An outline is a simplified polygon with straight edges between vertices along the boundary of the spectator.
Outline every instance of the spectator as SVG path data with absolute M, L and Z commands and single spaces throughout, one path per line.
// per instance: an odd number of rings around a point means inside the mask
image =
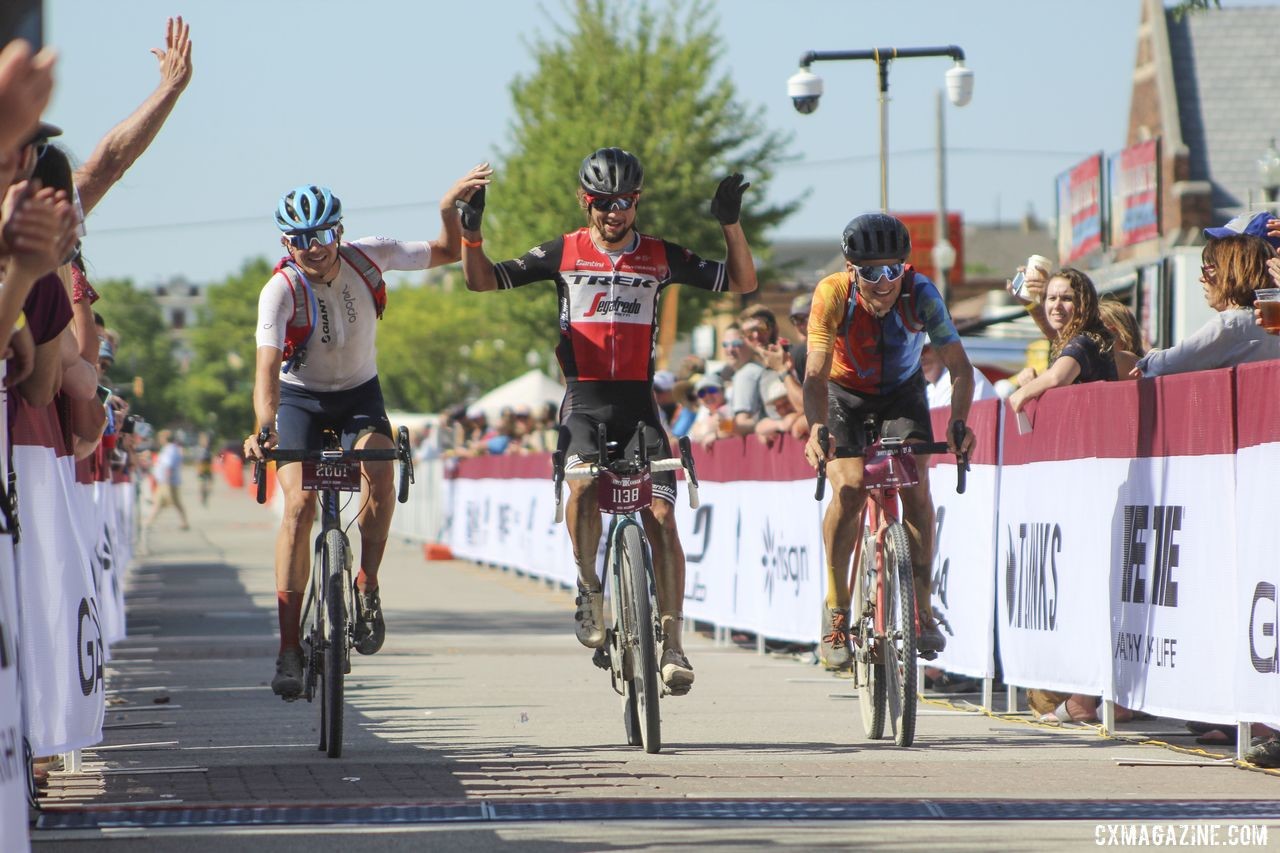
M 189 530 L 188 519 L 180 497 L 181 471 L 183 460 L 183 452 L 181 446 L 177 443 L 171 430 L 165 429 L 156 434 L 156 443 L 161 446 L 153 461 L 152 474 L 158 486 L 154 504 L 144 523 L 145 527 L 150 528 L 161 511 L 168 506 L 172 505 L 180 516 L 180 530 Z
M 1201 280 L 1208 305 L 1218 313 L 1188 338 L 1168 349 L 1151 351 L 1138 361 L 1131 375 L 1149 377 L 1225 367 L 1250 362 L 1280 358 L 1280 339 L 1270 336 L 1253 321 L 1254 290 L 1269 283 L 1268 264 L 1275 256 L 1275 251 L 1266 239 L 1246 234 L 1234 235 L 1210 240 L 1202 252 Z
M 1053 388 L 1093 381 L 1117 379 L 1115 361 L 1110 355 L 1115 341 L 1102 322 L 1096 289 L 1087 275 L 1076 268 L 1062 268 L 1050 278 L 1045 289 L 1044 302 L 1037 305 L 1037 310 L 1043 311 L 1048 328 L 1055 334 L 1051 341 L 1049 368 L 1038 376 L 1033 368 L 1027 368 L 1018 375 L 1018 388 L 1008 400 L 1016 413 L 1030 400 Z
M 791 401 L 782 376 L 775 374 L 768 376 L 761 390 L 767 414 L 756 423 L 755 434 L 763 444 L 771 445 L 777 436 L 792 433 L 793 424 L 801 416 Z
M 677 403 L 677 408 L 671 422 L 671 436 L 678 438 L 688 435 L 690 429 L 697 415 L 698 403 L 694 390 L 694 380 L 687 378 L 676 380 L 672 393 Z
M 808 320 L 812 302 L 812 296 L 809 292 L 793 298 L 789 311 L 789 319 L 795 328 L 796 340 L 791 344 L 790 353 L 793 364 L 793 371 L 798 379 L 802 384 L 807 356 L 807 334 Z
M 687 380 L 696 381 L 696 377 L 700 376 L 706 372 L 706 360 L 698 355 L 691 354 L 684 357 L 681 361 L 679 367 L 675 372 L 678 380 Z
M 670 434 L 673 418 L 679 405 L 673 393 L 676 380 L 675 374 L 668 370 L 659 370 L 654 373 L 653 382 L 653 391 L 662 427 Z
M 736 323 L 726 328 L 722 336 L 721 346 L 732 378 L 728 393 L 729 403 L 734 415 L 734 432 L 738 435 L 748 435 L 752 433 L 758 420 L 763 414 L 763 402 L 759 392 L 759 386 L 765 369 L 759 362 L 755 351 L 744 338 L 741 328 Z
M 926 395 L 929 408 L 950 406 L 952 393 L 951 375 L 931 344 L 925 343 L 921 355 L 921 366 L 926 382 Z M 974 382 L 973 400 L 996 399 L 998 395 L 994 387 L 981 371 L 975 366 L 973 370 Z
M 690 440 L 709 448 L 717 439 L 733 437 L 734 433 L 733 414 L 726 402 L 723 383 L 717 375 L 707 375 L 699 378 L 694 386 L 694 392 L 700 404 L 698 411 L 689 433 Z
M 1112 334 L 1115 340 L 1114 357 L 1119 378 L 1130 378 L 1131 373 L 1137 362 L 1146 352 L 1136 318 L 1128 307 L 1115 298 L 1107 296 L 1100 301 L 1099 308 L 1103 323 Z
M 36 131 L 38 122 L 52 95 L 55 54 L 51 49 L 44 49 L 33 56 L 31 46 L 25 41 L 15 39 L 4 46 L 0 53 L 0 152 L 7 152 L 17 148 Z M 8 183 L 0 180 L 0 186 Z

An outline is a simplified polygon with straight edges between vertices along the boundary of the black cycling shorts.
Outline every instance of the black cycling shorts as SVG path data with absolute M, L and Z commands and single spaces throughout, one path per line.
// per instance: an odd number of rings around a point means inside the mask
M 337 434 L 343 449 L 351 449 L 359 438 L 369 433 L 377 433 L 392 439 L 392 434 L 377 376 L 354 389 L 330 392 L 312 391 L 282 382 L 275 427 L 279 438 L 278 448 L 288 450 L 320 449 L 324 447 L 323 431 L 331 430 Z
M 595 462 L 599 454 L 598 424 L 605 423 L 607 440 L 629 451 L 639 423 L 646 424 L 650 459 L 671 458 L 670 444 L 661 423 L 651 385 L 644 381 L 574 381 L 569 381 L 560 413 L 560 423 L 568 432 L 569 441 L 566 453 L 566 468 L 582 461 Z M 652 474 L 653 495 L 674 505 L 676 499 L 675 472 L 656 472 Z
M 885 395 L 860 394 L 832 382 L 828 383 L 828 428 L 834 441 L 838 456 L 860 456 L 866 445 L 865 421 L 868 415 L 875 415 L 882 421 L 881 436 L 908 439 L 918 439 L 925 442 L 933 442 L 932 423 L 926 397 L 925 382 L 922 371 L 918 371 L 898 388 Z

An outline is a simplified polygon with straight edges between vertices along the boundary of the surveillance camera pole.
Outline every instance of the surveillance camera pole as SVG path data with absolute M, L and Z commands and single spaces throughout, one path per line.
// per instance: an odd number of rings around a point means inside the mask
M 880 201 L 882 210 L 888 213 L 887 167 L 888 145 L 888 75 L 890 63 L 895 59 L 926 57 L 949 57 L 959 63 L 965 60 L 963 49 L 953 45 L 944 47 L 908 48 L 879 48 L 857 51 L 809 51 L 802 55 L 799 65 L 807 71 L 813 62 L 837 60 L 873 60 L 877 66 L 880 139 Z

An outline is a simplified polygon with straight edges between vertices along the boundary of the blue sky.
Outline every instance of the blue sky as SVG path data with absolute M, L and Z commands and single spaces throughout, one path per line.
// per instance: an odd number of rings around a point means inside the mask
M 533 68 L 529 45 L 533 36 L 551 36 L 564 8 L 558 0 L 472 0 L 466 3 L 224 0 L 189 4 L 135 0 L 126 3 L 97 0 L 46 0 L 46 40 L 61 51 L 56 96 L 47 117 L 67 130 L 64 140 L 80 159 L 151 91 L 159 77 L 149 48 L 162 45 L 166 15 L 181 13 L 192 23 L 194 79 L 156 143 L 91 216 L 84 250 L 97 277 L 130 277 L 144 286 L 179 275 L 197 282 L 218 281 L 251 256 L 278 254 L 272 211 L 281 192 L 304 181 L 330 184 L 344 201 L 348 233 L 424 240 L 438 232 L 437 199 L 464 170 L 510 146 L 508 82 Z M 764 106 L 768 124 L 791 135 L 796 160 L 782 171 L 770 192 L 778 202 L 808 193 L 801 209 L 772 236 L 832 238 L 833 250 L 844 223 L 854 214 L 878 207 L 876 74 L 870 61 L 815 64 L 827 86 L 819 111 L 806 117 L 794 112 L 784 87 L 803 51 L 959 44 L 977 80 L 970 106 L 946 109 L 950 205 L 971 221 L 1013 220 L 1031 207 L 1043 218 L 1052 215 L 1053 176 L 1090 152 L 1118 150 L 1124 144 L 1139 13 L 1139 0 L 974 0 L 962 3 L 945 0 L 717 0 L 727 72 L 744 100 Z M 902 211 L 935 209 L 934 100 L 950 60 L 915 59 L 896 62 L 890 71 L 890 207 Z M 572 192 L 573 168 L 566 174 L 565 192 Z

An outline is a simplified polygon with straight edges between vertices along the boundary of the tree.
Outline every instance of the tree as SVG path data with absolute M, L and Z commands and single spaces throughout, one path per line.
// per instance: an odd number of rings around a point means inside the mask
M 198 311 L 197 324 L 191 329 L 190 343 L 194 356 L 184 384 L 184 407 L 196 425 L 224 438 L 238 438 L 249 434 L 255 425 L 252 404 L 252 394 L 256 348 L 254 333 L 257 323 L 258 296 L 264 284 L 271 277 L 272 267 L 264 258 L 246 261 L 239 273 L 206 288 L 206 304 Z
M 586 221 L 575 197 L 577 171 L 583 157 L 598 147 L 617 146 L 637 154 L 645 168 L 645 188 L 638 214 L 637 227 L 679 243 L 710 259 L 725 256 L 721 226 L 709 215 L 709 202 L 719 179 L 730 172 L 743 172 L 753 184 L 743 203 L 742 224 L 750 243 L 759 250 L 764 230 L 782 221 L 797 205 L 767 206 L 764 193 L 785 155 L 786 136 L 765 128 L 762 109 L 739 100 L 731 79 L 716 71 L 723 54 L 715 16 L 707 0 L 678 0 L 657 13 L 648 2 L 621 4 L 597 0 L 568 0 L 568 24 L 532 44 L 537 69 L 510 84 L 515 116 L 510 130 L 514 141 L 489 192 L 491 257 L 512 256 Z M 554 298 L 547 288 L 537 288 L 538 294 L 519 299 L 507 293 L 510 314 L 519 324 L 547 328 L 553 337 Z M 696 310 L 681 310 L 681 327 L 695 325 L 708 297 L 690 288 L 680 296 Z
M 116 331 L 120 339 L 112 368 L 108 370 L 105 379 L 119 394 L 130 402 L 131 410 L 155 424 L 164 425 L 180 419 L 182 415 L 180 380 L 174 353 L 174 342 L 165 323 L 159 304 L 151 293 L 139 290 L 128 280 L 109 280 L 96 287 L 101 297 L 94 307 L 102 316 L 108 329 Z M 135 377 L 141 379 L 144 392 L 140 398 L 134 394 Z
M 1221 8 L 1221 0 L 1183 0 L 1172 7 L 1175 20 L 1180 21 L 1186 14 L 1203 11 L 1208 11 L 1212 8 Z

